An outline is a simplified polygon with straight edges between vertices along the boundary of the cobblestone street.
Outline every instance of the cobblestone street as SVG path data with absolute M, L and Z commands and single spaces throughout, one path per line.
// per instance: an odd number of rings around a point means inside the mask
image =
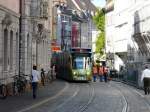
M 0 112 L 150 112 L 150 30 L 150 0 L 0 0 Z
M 113 82 L 106 83 L 102 82 L 102 83 L 98 82 L 84 83 L 69 83 L 61 81 L 56 81 L 51 84 L 46 86 L 47 87 L 41 87 L 38 92 L 38 96 L 36 100 L 32 99 L 32 94 L 29 92 L 24 94 L 20 96 L 15 96 L 9 97 L 5 100 L 0 100 L 0 102 L 1 112 L 149 112 L 150 110 L 150 96 L 145 96 L 143 91 L 127 85 L 123 84 L 119 82 Z

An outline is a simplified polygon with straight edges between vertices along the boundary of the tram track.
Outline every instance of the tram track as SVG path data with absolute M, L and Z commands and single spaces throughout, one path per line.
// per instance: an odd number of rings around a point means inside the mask
M 94 93 L 95 95 L 94 87 L 89 83 L 90 84 L 85 83 L 87 84 L 81 84 L 75 83 L 77 84 L 72 84 L 76 86 L 75 90 L 73 94 L 74 95 L 71 95 L 68 99 L 64 100 L 65 101 L 59 104 L 58 105 L 55 109 L 54 109 L 49 112 L 63 112 L 61 111 L 68 112 L 84 112 L 92 102 L 94 98 Z M 88 92 L 86 91 L 87 89 L 88 91 Z M 82 100 L 80 99 L 83 98 Z M 85 93 L 85 97 L 84 95 Z M 87 95 L 89 96 L 86 96 Z M 72 110 L 69 110 L 70 109 Z
M 94 92 L 94 88 L 90 83 L 88 84 L 82 84 L 78 85 L 77 83 L 78 88 L 77 90 L 72 97 L 71 97 L 63 103 L 58 106 L 57 107 L 55 111 L 51 111 L 54 112 L 62 112 L 60 111 L 64 108 L 66 109 L 62 111 L 69 112 L 84 112 L 89 106 L 92 102 L 94 98 L 95 90 Z M 66 106 L 68 106 L 72 109 L 70 111 L 69 108 Z M 84 90 L 88 90 L 88 92 L 86 91 Z M 80 99 L 83 98 L 82 100 Z M 84 95 L 85 93 L 85 97 Z M 86 96 L 87 95 L 89 96 Z
M 93 83 L 92 86 L 94 90 L 91 89 L 93 93 L 92 92 L 93 96 L 93 98 L 91 94 L 91 98 L 87 102 L 87 107 L 86 105 L 81 107 L 81 108 L 76 111 L 70 111 L 73 112 L 113 112 L 111 111 L 116 112 L 129 112 L 127 111 L 128 107 L 128 104 L 126 99 L 125 96 L 119 95 L 123 93 L 118 92 L 118 89 L 115 88 L 110 85 L 111 84 L 105 83 Z M 118 93 L 115 93 L 111 94 L 110 91 L 112 90 L 114 90 Z M 121 106 L 122 104 L 123 106 L 123 108 L 115 105 L 117 104 Z M 114 99 L 117 98 L 117 101 Z M 118 99 L 121 98 L 121 100 Z M 106 103 L 107 105 L 107 106 L 105 105 Z M 106 96 L 109 95 L 111 96 Z M 111 98 L 113 99 L 108 99 Z M 120 96 L 117 96 L 118 95 Z M 123 101 L 123 104 L 122 103 Z M 121 102 L 121 105 L 120 104 Z
M 122 112 L 128 112 L 129 110 L 129 105 L 127 99 L 124 94 L 121 90 L 120 88 L 115 85 L 116 90 L 117 89 L 121 96 L 123 100 L 123 105 L 124 105 L 122 109 Z
M 87 111 L 85 110 L 89 108 L 88 107 L 92 102 L 94 100 L 95 92 L 94 87 L 90 84 L 89 84 L 91 88 L 91 94 L 90 92 L 91 96 L 89 98 L 88 102 L 85 104 L 81 106 L 80 107 L 80 108 L 75 111 L 72 112 L 82 112 Z
M 125 85 L 121 83 L 119 83 L 121 87 L 117 87 L 119 91 L 120 90 L 121 91 L 126 91 L 122 89 L 125 88 L 123 89 L 127 88 L 125 89 L 131 92 L 129 93 L 135 96 L 132 98 L 139 99 L 139 102 L 135 102 L 134 101 L 134 99 L 130 99 L 130 97 L 127 98 L 127 95 L 124 95 L 124 97 L 127 102 L 127 107 L 126 111 L 124 111 L 124 108 L 122 112 L 132 112 L 133 110 L 139 108 L 139 110 L 136 112 L 140 111 L 140 107 L 141 108 L 148 108 L 144 110 L 146 110 L 146 112 L 147 112 L 147 110 L 150 111 L 150 104 L 144 96 L 145 95 L 143 95 L 139 92 L 136 90 L 134 89 L 136 88 L 133 88 L 127 85 Z M 134 102 L 134 105 L 139 105 L 141 106 L 134 107 L 133 109 L 133 102 Z M 122 94 L 126 94 L 123 92 L 122 92 Z M 131 108 L 128 107 L 131 105 Z M 115 86 L 117 86 L 116 83 Z M 144 112 L 143 110 L 142 112 Z M 142 104 L 144 105 L 141 105 Z
M 76 96 L 78 95 L 76 94 L 78 94 L 80 90 L 79 86 L 77 86 L 75 91 L 73 95 L 62 103 L 57 106 L 57 108 L 54 108 L 56 109 L 50 112 L 57 112 L 59 110 L 70 101 Z
M 54 96 L 50 97 L 46 99 L 36 103 L 30 106 L 16 112 L 32 112 L 30 111 L 34 112 L 38 112 L 36 111 L 42 108 L 44 108 L 44 106 L 49 104 L 50 102 L 52 103 L 53 101 L 55 106 L 56 105 L 58 106 L 54 108 L 52 108 L 49 110 L 46 111 L 49 112 L 56 112 L 61 111 L 61 110 L 63 107 L 65 105 L 69 102 L 79 93 L 80 89 L 79 85 L 72 84 L 66 83 L 65 82 L 66 86 L 66 87 L 57 94 Z M 58 102 L 58 104 L 55 104 L 56 101 L 58 101 L 59 100 L 59 104 Z M 61 99 L 60 101 L 59 99 L 62 98 Z M 71 90 L 69 89 L 71 88 Z M 70 93 L 69 91 L 70 90 Z
M 146 105 L 147 105 L 147 107 L 149 110 L 150 112 L 150 101 L 149 103 L 148 99 L 146 99 L 144 95 L 142 95 L 138 90 L 137 92 L 136 88 L 131 87 L 127 85 L 123 85 L 127 88 L 130 89 L 132 93 L 137 95 L 144 100 Z

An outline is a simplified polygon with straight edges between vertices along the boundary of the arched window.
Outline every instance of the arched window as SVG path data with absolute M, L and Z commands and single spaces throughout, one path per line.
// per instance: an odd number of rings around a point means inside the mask
M 29 63 L 30 51 L 29 52 L 30 47 L 30 43 L 28 42 L 30 42 L 29 38 L 29 34 L 27 34 L 27 61 L 29 65 Z
M 10 31 L 10 69 L 14 68 L 13 67 L 13 50 L 14 52 L 13 45 L 13 31 Z
M 7 69 L 8 61 L 8 30 L 6 29 L 4 29 L 4 71 L 8 70 Z
M 45 51 L 45 41 L 43 39 L 42 44 L 43 42 L 42 51 L 43 57 L 41 58 L 43 58 L 42 62 L 44 63 L 45 61 L 45 56 L 46 58 Z
M 18 32 L 16 32 L 16 67 L 19 68 L 19 41 Z

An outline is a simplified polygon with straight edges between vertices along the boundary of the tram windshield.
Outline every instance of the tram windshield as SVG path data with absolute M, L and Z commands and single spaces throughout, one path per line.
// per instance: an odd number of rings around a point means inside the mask
M 74 57 L 72 63 L 73 61 L 73 69 L 88 69 L 90 66 L 90 57 Z

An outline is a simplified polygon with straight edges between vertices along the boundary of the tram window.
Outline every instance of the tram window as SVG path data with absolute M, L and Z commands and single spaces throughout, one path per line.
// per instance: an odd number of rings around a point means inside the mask
M 83 69 L 84 64 L 83 61 L 83 57 L 75 57 L 77 58 L 73 58 L 73 68 L 76 69 Z
M 90 58 L 88 58 L 88 66 L 90 63 Z
M 87 66 L 87 64 L 86 61 L 87 63 L 86 59 L 87 61 L 86 56 L 84 61 L 85 65 L 85 70 Z
M 78 56 L 73 56 L 72 59 L 72 67 L 75 69 L 87 69 L 91 67 L 91 64 L 90 57 L 84 56 L 80 56 L 76 57 Z

